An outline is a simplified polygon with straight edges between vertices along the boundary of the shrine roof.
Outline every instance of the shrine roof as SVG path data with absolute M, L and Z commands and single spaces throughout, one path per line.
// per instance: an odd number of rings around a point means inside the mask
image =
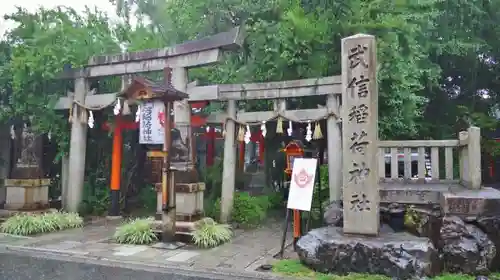
M 166 101 L 176 101 L 185 99 L 189 97 L 188 94 L 183 92 L 176 89 L 169 83 L 159 82 L 153 81 L 141 76 L 136 76 L 132 81 L 129 86 L 122 91 L 119 95 L 127 98 L 128 99 L 160 99 Z
M 304 149 L 305 147 L 302 141 L 298 140 L 294 140 L 290 141 L 285 147 L 284 150 L 286 150 L 293 147 L 300 147 L 298 148 Z

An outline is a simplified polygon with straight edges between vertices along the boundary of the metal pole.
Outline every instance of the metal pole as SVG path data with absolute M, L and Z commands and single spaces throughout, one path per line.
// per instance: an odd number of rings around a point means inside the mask
M 163 156 L 162 181 L 162 202 L 163 206 L 162 219 L 162 242 L 171 242 L 175 240 L 176 227 L 175 223 L 176 218 L 175 199 L 175 190 L 173 173 L 170 169 L 170 154 L 172 142 L 171 127 L 172 120 L 171 116 L 172 106 L 172 102 L 168 101 L 164 101 L 165 109 L 165 118 L 164 125 L 165 131 L 164 135 Z

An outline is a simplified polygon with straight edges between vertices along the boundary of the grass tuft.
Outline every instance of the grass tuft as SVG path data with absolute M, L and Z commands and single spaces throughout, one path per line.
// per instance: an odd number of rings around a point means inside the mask
M 230 226 L 226 224 L 220 224 L 216 223 L 213 219 L 209 218 L 204 218 L 203 220 L 197 221 L 195 225 L 195 229 L 193 233 L 193 238 L 195 245 L 201 248 L 212 248 L 218 246 L 231 240 L 232 236 L 232 232 Z
M 310 269 L 304 265 L 298 260 L 282 260 L 273 264 L 273 272 L 284 275 L 294 277 L 315 280 L 387 280 L 392 279 L 386 276 L 378 275 L 363 274 L 353 273 L 345 276 L 341 276 L 330 274 L 325 274 L 316 272 Z M 474 276 L 458 274 L 445 274 L 429 279 L 438 280 L 472 280 L 476 279 Z M 489 279 L 500 279 L 500 275 L 497 273 L 495 273 L 491 275 L 490 274 Z
M 58 231 L 68 229 L 81 227 L 83 224 L 83 220 L 77 213 L 53 212 L 52 213 L 36 214 L 18 214 L 11 217 L 1 224 L 0 229 L 1 232 L 14 235 L 20 235 L 24 236 Z
M 148 219 L 140 218 L 129 221 L 117 228 L 113 238 L 114 238 L 115 242 L 123 244 L 130 244 L 141 245 L 150 244 L 157 241 L 158 239 L 151 226 L 153 219 Z

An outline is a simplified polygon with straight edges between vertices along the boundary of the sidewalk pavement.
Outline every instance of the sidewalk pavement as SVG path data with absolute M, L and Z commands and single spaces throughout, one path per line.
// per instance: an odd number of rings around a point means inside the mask
M 162 248 L 162 242 L 151 246 L 141 245 L 124 245 L 113 243 L 111 239 L 120 221 L 103 221 L 97 222 L 80 229 L 76 229 L 47 234 L 35 237 L 24 237 L 0 234 L 0 247 L 12 252 L 27 252 L 39 255 L 48 255 L 118 262 L 131 262 L 155 267 L 172 266 L 185 269 L 199 269 L 223 271 L 255 272 L 262 264 L 270 264 L 275 260 L 274 256 L 279 252 L 282 234 L 282 222 L 274 220 L 259 228 L 251 230 L 235 230 L 235 236 L 231 242 L 212 249 L 198 249 L 192 245 L 188 245 L 172 250 Z M 290 246 L 292 239 L 290 234 L 287 238 L 286 246 Z

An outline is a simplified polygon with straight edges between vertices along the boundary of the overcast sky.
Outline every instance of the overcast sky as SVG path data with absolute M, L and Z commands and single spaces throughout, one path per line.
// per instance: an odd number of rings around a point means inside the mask
M 89 0 L 81 1 L 47 0 L 15 0 L 13 1 L 3 0 L 1 5 L 0 14 L 1 14 L 0 21 L 0 36 L 2 36 L 6 31 L 14 26 L 12 22 L 6 22 L 3 18 L 4 14 L 9 14 L 16 11 L 16 6 L 20 6 L 29 10 L 29 11 L 33 11 L 42 6 L 47 8 L 51 8 L 55 7 L 59 5 L 65 5 L 73 8 L 78 11 L 83 11 L 86 5 L 92 8 L 97 7 L 102 10 L 108 13 L 109 16 L 111 17 L 115 16 L 114 8 L 112 4 L 107 0 Z

